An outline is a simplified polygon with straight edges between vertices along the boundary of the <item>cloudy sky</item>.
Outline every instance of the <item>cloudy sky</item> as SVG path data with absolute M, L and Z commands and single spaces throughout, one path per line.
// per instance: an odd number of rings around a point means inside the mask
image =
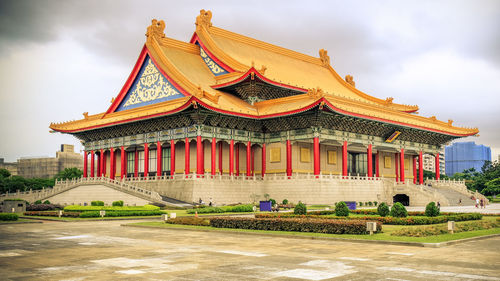
M 359 89 L 380 98 L 393 97 L 395 102 L 420 106 L 420 114 L 444 120 L 454 119 L 454 125 L 480 128 L 480 137 L 463 139 L 490 146 L 495 160 L 500 152 L 500 1 L 422 1 L 209 1 L 50 1 L 0 0 L 0 158 L 14 162 L 18 157 L 41 156 L 54 156 L 61 143 L 75 144 L 79 151 L 83 147 L 71 135 L 49 134 L 49 123 L 82 118 L 83 111 L 92 114 L 106 112 L 112 97 L 116 96 L 127 78 L 145 41 L 145 31 L 153 18 L 166 20 L 166 36 L 185 41 L 189 40 L 195 28 L 194 21 L 200 9 L 210 9 L 213 13 L 212 23 L 216 26 L 317 57 L 319 48 L 327 49 L 333 66 L 341 76 L 352 74 Z

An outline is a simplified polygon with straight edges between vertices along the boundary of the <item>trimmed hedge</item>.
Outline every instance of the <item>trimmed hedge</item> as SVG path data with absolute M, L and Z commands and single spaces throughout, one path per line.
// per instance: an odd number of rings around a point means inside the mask
M 59 212 L 57 211 L 28 211 L 24 213 L 24 215 L 29 216 L 48 216 L 57 217 L 59 216 Z M 62 212 L 62 217 L 79 217 L 80 213 L 78 212 Z
M 87 211 L 98 211 L 102 210 L 111 211 L 151 211 L 160 210 L 160 207 L 155 206 L 151 205 L 137 206 L 126 206 L 122 207 L 114 206 L 87 206 L 72 205 L 64 207 L 65 212 L 66 211 L 84 212 Z
M 392 207 L 390 211 L 390 215 L 393 217 L 407 217 L 408 215 L 408 213 L 404 205 L 399 202 L 396 202 Z
M 249 204 L 245 205 L 228 206 L 216 207 L 210 207 L 191 209 L 185 211 L 189 214 L 195 214 L 196 211 L 198 214 L 211 213 L 215 213 L 236 212 L 253 212 L 253 205 Z
M 188 217 L 178 217 L 176 218 L 169 218 L 166 222 L 166 223 L 173 224 L 187 225 L 206 226 L 210 226 L 210 220 L 206 218 Z
M 91 206 L 104 206 L 104 202 L 102 201 L 91 201 Z
M 369 217 L 326 217 L 315 215 L 295 215 L 290 213 L 272 214 L 266 213 L 268 214 L 256 214 L 255 217 L 258 218 L 309 218 L 317 219 L 343 220 L 355 220 L 374 221 L 378 221 L 384 224 L 395 225 L 418 225 L 435 224 L 444 223 L 448 221 L 461 221 L 478 220 L 482 219 L 482 215 L 478 213 L 460 214 L 456 213 L 452 215 L 444 216 L 433 217 L 417 216 L 401 218 L 395 217 L 377 217 L 373 216 Z
M 17 221 L 19 217 L 16 213 L 0 213 L 0 221 Z
M 106 217 L 113 217 L 132 216 L 152 216 L 165 214 L 165 212 L 159 210 L 157 211 L 106 211 L 105 216 Z M 79 218 L 84 218 L 101 217 L 100 215 L 100 211 L 87 211 L 79 213 Z
M 307 209 L 306 205 L 301 202 L 299 202 L 294 208 L 294 214 L 299 215 L 303 215 L 307 214 Z
M 226 217 L 222 218 L 210 218 L 210 226 L 218 228 L 228 228 L 247 229 L 273 231 L 283 231 L 306 232 L 338 234 L 367 234 L 366 227 L 366 221 L 356 220 L 341 220 L 319 219 L 309 219 L 293 218 L 289 219 L 269 218 L 252 218 L 230 217 Z M 377 221 L 377 231 L 382 231 L 382 224 Z
M 63 210 L 63 206 L 62 206 L 58 204 L 31 204 L 26 207 L 27 212 L 28 211 L 49 211 L 59 209 Z
M 390 212 L 388 205 L 386 203 L 382 202 L 378 207 L 376 213 L 382 217 L 386 217 Z
M 431 202 L 427 204 L 425 211 L 425 215 L 429 217 L 434 217 L 439 215 L 440 211 L 435 202 Z
M 395 231 L 390 235 L 395 236 L 422 237 L 437 235 L 445 234 L 449 233 L 446 225 L 442 225 L 438 226 L 432 226 L 413 228 L 415 227 L 407 228 L 403 228 Z M 495 228 L 500 226 L 499 222 L 481 221 L 476 222 L 468 222 L 455 225 L 454 233 L 487 229 Z
M 112 206 L 118 206 L 123 207 L 124 203 L 122 200 L 118 200 L 120 201 L 116 201 L 112 202 Z
M 343 201 L 339 202 L 335 205 L 335 215 L 338 216 L 345 216 L 345 217 L 349 216 L 349 210 L 345 202 Z

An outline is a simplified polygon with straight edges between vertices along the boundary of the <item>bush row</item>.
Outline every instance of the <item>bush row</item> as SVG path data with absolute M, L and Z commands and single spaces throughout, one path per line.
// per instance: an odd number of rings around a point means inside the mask
M 29 211 L 49 211 L 53 210 L 60 209 L 62 210 L 64 207 L 58 204 L 31 204 L 26 206 L 26 210 Z
M 106 217 L 111 217 L 132 216 L 151 216 L 160 215 L 164 214 L 164 212 L 159 210 L 155 211 L 141 211 L 137 210 L 139 211 L 106 211 L 105 216 Z M 84 218 L 101 217 L 100 215 L 100 211 L 85 211 L 80 213 L 79 212 L 79 217 Z
M 478 220 L 482 219 L 482 215 L 477 213 L 461 214 L 457 214 L 445 216 L 432 217 L 418 216 L 400 218 L 396 217 L 382 217 L 378 216 L 362 217 L 331 217 L 327 218 L 317 215 L 297 215 L 289 213 L 277 214 L 265 213 L 267 214 L 256 214 L 255 217 L 258 218 L 303 218 L 324 219 L 339 220 L 337 219 L 353 220 L 374 221 L 378 221 L 384 224 L 395 225 L 420 225 L 433 224 L 444 223 L 448 221 L 459 221 Z
M 18 220 L 19 216 L 17 214 L 13 213 L 0 213 L 0 221 L 14 221 Z
M 210 224 L 212 227 L 223 228 L 229 228 L 248 229 L 272 231 L 283 231 L 306 232 L 337 234 L 366 234 L 366 221 L 356 220 L 342 220 L 295 218 L 286 219 L 272 218 L 252 218 L 230 217 L 210 218 Z M 382 231 L 382 224 L 377 221 L 377 231 Z
M 92 211 L 98 211 L 102 210 L 111 211 L 151 211 L 160 210 L 160 207 L 155 206 L 151 205 L 137 206 L 126 206 L 122 207 L 118 206 L 87 206 L 71 205 L 64 207 L 65 212 L 66 211 L 73 211 L 77 212 Z
M 206 218 L 190 217 L 178 217 L 176 218 L 172 218 L 167 220 L 166 223 L 173 224 L 189 225 L 206 226 L 210 226 L 210 220 Z
M 413 227 L 403 228 L 395 231 L 390 235 L 397 236 L 422 237 L 435 235 L 448 234 L 447 225 L 441 225 L 439 226 L 434 226 L 419 227 L 417 228 Z M 455 233 L 459 232 L 479 230 L 495 228 L 500 226 L 500 222 L 482 221 L 477 222 L 468 222 L 455 225 Z
M 191 209 L 185 211 L 189 214 L 194 214 L 196 211 L 198 214 L 207 213 L 214 213 L 235 212 L 252 212 L 253 210 L 253 205 L 249 204 L 245 205 L 228 206 L 216 207 L 207 207 L 203 208 Z
M 24 215 L 29 216 L 49 216 L 58 217 L 59 215 L 59 211 L 28 211 L 24 213 Z M 62 212 L 62 217 L 79 217 L 80 213 L 78 212 Z

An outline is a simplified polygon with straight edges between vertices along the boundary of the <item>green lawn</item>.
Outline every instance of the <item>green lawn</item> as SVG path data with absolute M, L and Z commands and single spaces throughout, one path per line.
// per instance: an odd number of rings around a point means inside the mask
M 147 218 L 152 219 L 159 219 L 162 217 L 157 215 L 158 216 L 129 216 L 113 217 L 95 218 L 97 217 L 89 218 L 82 218 L 64 217 L 58 218 L 60 217 L 46 216 L 23 216 L 23 218 L 30 218 L 44 220 L 69 221 L 89 221 L 110 220 L 114 220 L 135 219 L 143 219 Z
M 272 231 L 256 230 L 238 229 L 218 228 L 201 226 L 179 225 L 168 224 L 163 222 L 140 222 L 130 224 L 132 225 L 162 228 L 171 228 L 201 230 L 205 230 L 225 232 L 236 232 L 259 233 L 270 235 L 288 235 L 293 236 L 316 237 L 351 239 L 386 241 L 411 242 L 426 243 L 437 243 L 474 237 L 496 234 L 500 234 L 500 228 L 456 233 L 424 237 L 391 236 L 391 233 L 404 227 L 420 227 L 417 226 L 382 225 L 383 232 L 370 235 L 329 234 L 317 233 L 290 232 L 282 231 Z M 482 220 L 495 220 L 495 217 L 486 217 Z M 457 224 L 463 223 L 465 222 L 457 222 Z M 433 226 L 439 225 L 438 223 Z
M 7 224 L 24 223 L 31 223 L 35 222 L 34 220 L 19 218 L 18 220 L 14 221 L 0 221 L 0 224 Z

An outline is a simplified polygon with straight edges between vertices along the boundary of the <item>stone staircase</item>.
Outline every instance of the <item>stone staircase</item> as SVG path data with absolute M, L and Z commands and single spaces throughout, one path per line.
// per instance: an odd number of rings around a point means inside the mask
M 464 206 L 473 206 L 477 203 L 474 200 L 470 199 L 470 197 L 452 189 L 446 188 L 436 188 L 437 192 L 441 193 L 443 196 L 447 198 L 451 206 L 452 205 L 459 205 L 459 201 L 461 198 L 461 205 Z

